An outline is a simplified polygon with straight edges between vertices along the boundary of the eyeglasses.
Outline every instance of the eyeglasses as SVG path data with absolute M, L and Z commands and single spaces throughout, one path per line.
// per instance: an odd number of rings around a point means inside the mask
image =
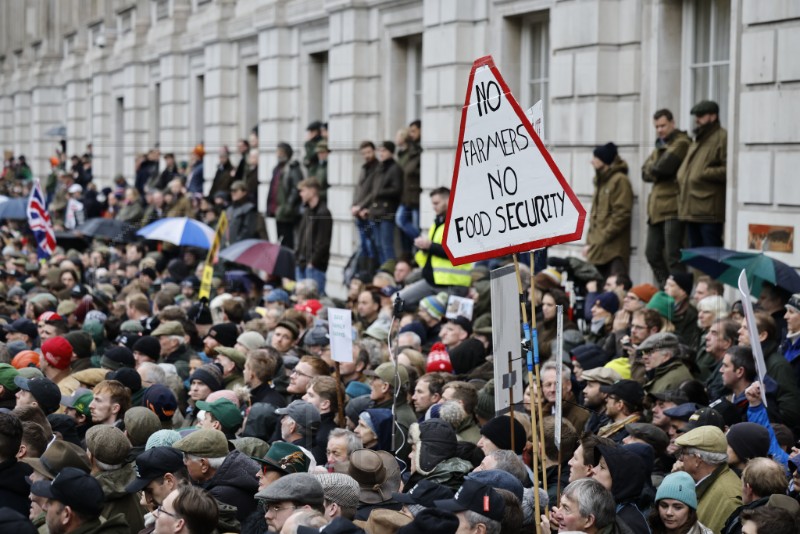
M 178 519 L 179 517 L 177 514 L 171 513 L 165 510 L 162 504 L 155 510 L 155 516 L 159 516 L 163 513 L 175 519 Z
M 298 376 L 310 379 L 314 377 L 311 376 L 300 371 L 299 372 L 296 368 L 292 370 L 291 375 L 298 375 Z

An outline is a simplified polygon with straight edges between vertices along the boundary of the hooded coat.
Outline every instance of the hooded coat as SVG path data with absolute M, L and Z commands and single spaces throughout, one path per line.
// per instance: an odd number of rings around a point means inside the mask
M 649 534 L 650 530 L 644 516 L 637 505 L 639 499 L 645 484 L 645 480 L 648 474 L 643 461 L 639 455 L 623 447 L 610 447 L 601 445 L 596 448 L 607 463 L 612 481 L 611 491 L 615 499 L 617 516 L 636 534 Z
M 455 491 L 460 488 L 464 478 L 473 468 L 471 463 L 457 456 L 458 443 L 455 431 L 450 424 L 440 419 L 430 419 L 418 424 L 412 424 L 409 433 L 411 442 L 416 444 L 414 451 L 414 461 L 416 465 L 416 470 L 411 476 L 402 491 L 407 492 L 423 479 L 443 485 Z
M 679 385 L 685 381 L 692 380 L 693 376 L 688 368 L 678 357 L 674 357 L 667 361 L 647 373 L 648 381 L 644 387 L 645 392 L 649 394 L 661 393 L 668 390 L 677 389 Z
M 101 471 L 95 475 L 96 480 L 100 483 L 105 497 L 105 504 L 101 516 L 109 518 L 117 514 L 122 514 L 126 519 L 129 527 L 128 532 L 135 534 L 144 528 L 144 517 L 145 511 L 140 507 L 138 495 L 126 492 L 126 487 L 136 476 L 133 465 L 129 462 L 119 469 L 108 471 Z
M 240 521 L 245 520 L 256 508 L 255 494 L 258 490 L 258 481 L 255 474 L 259 469 L 259 465 L 238 450 L 234 450 L 227 455 L 224 461 L 212 478 L 207 481 L 201 486 L 219 501 L 237 507 L 236 518 Z
M 27 517 L 30 511 L 30 501 L 28 497 L 31 488 L 24 478 L 32 473 L 32 469 L 29 465 L 20 462 L 15 458 L 1 463 L 0 464 L 0 502 L 2 506 L 12 508 Z

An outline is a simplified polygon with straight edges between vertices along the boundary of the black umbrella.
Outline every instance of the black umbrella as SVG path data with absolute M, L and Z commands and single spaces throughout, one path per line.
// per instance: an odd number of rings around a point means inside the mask
M 136 240 L 136 228 L 126 222 L 120 220 L 103 218 L 92 218 L 82 224 L 76 228 L 76 232 L 85 236 L 101 239 L 106 239 L 122 243 L 128 243 Z

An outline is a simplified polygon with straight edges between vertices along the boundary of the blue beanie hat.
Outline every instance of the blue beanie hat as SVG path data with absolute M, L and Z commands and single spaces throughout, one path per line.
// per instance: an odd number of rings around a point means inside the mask
M 604 309 L 613 315 L 618 311 L 619 307 L 619 300 L 617 296 L 614 292 L 605 292 L 598 295 L 597 300 L 598 304 Z
M 669 474 L 663 480 L 657 491 L 656 498 L 656 502 L 666 498 L 677 500 L 696 510 L 698 506 L 694 479 L 687 473 L 682 471 Z

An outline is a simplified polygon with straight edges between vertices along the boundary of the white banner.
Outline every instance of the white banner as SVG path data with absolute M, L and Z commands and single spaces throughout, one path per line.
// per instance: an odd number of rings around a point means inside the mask
M 754 315 L 750 292 L 745 270 L 743 269 L 739 277 L 738 282 L 739 290 L 742 296 L 742 303 L 745 314 L 745 318 L 749 333 L 751 347 L 761 385 L 760 389 L 763 405 L 767 407 L 766 392 L 766 387 L 764 383 L 764 378 L 767 373 L 762 348 L 760 344 L 756 321 Z
M 349 363 L 354 361 L 353 354 L 352 314 L 351 310 L 344 309 L 328 308 L 329 333 L 331 352 L 331 356 L 334 361 Z
M 523 361 L 521 356 L 520 313 L 516 275 L 513 264 L 491 271 L 491 302 L 494 373 L 495 410 L 497 415 L 508 413 L 512 397 L 515 404 L 523 401 Z M 509 366 L 509 356 L 512 362 Z

